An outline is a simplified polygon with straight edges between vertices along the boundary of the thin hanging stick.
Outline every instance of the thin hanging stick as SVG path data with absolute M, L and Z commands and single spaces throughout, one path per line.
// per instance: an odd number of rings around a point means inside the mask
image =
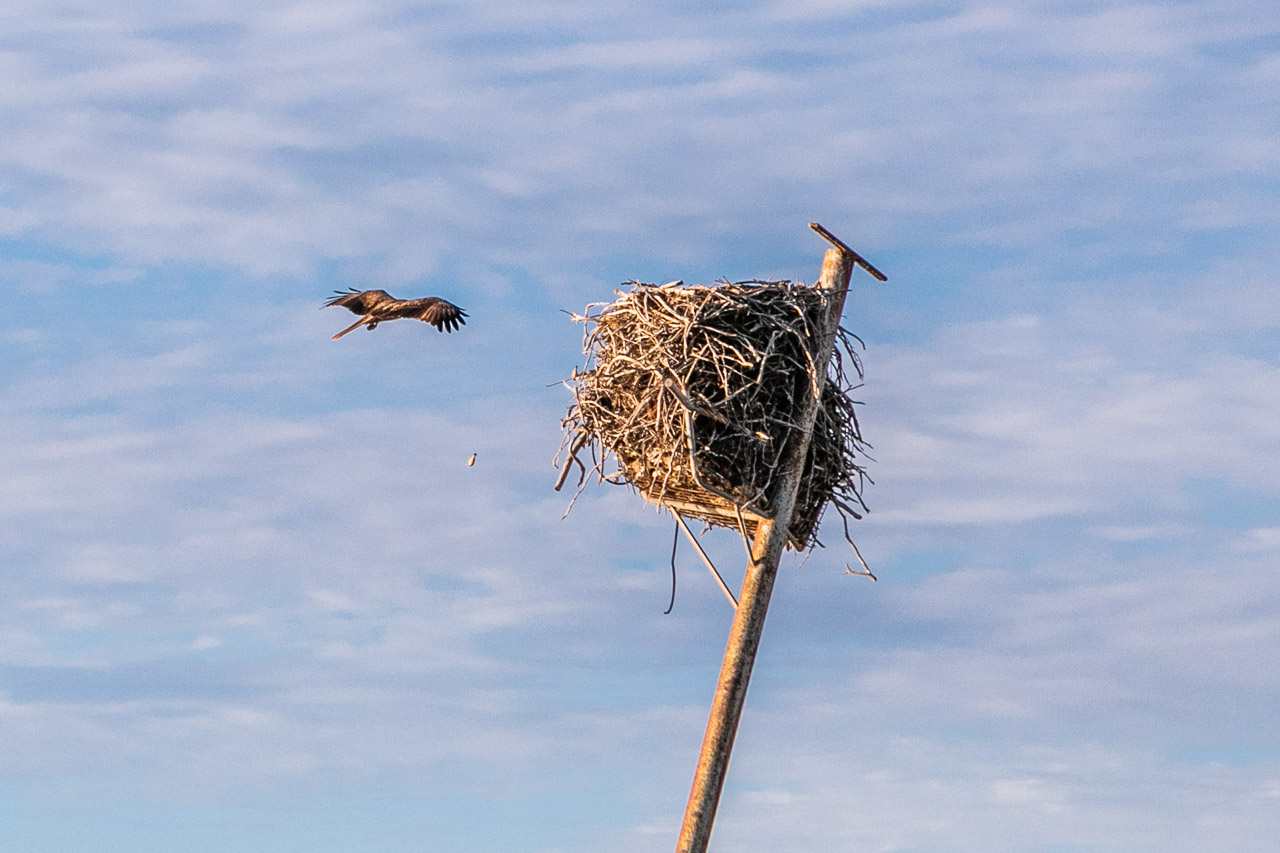
M 870 578 L 874 581 L 879 580 L 872 572 L 860 553 L 855 543 L 849 539 L 849 544 L 851 545 L 856 556 L 863 568 L 863 571 L 853 571 L 846 563 L 846 574 L 865 576 Z
M 677 523 L 684 532 L 712 574 L 720 588 L 736 611 L 738 602 L 696 537 L 688 527 L 680 514 L 673 511 Z
M 566 457 L 558 478 L 554 486 L 554 491 L 560 491 L 571 470 L 572 465 L 576 463 L 582 470 L 582 478 L 586 477 L 586 469 L 577 458 L 576 454 L 589 439 L 589 435 L 584 433 L 575 437 L 567 452 Z
M 676 556 L 679 537 L 679 529 L 674 532 L 670 564 L 671 570 L 671 594 L 669 606 L 663 615 L 668 615 L 673 611 L 676 591 Z

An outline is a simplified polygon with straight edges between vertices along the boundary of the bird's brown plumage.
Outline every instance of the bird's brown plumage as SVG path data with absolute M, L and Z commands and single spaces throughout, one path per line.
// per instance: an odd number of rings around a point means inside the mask
M 350 292 L 336 291 L 336 295 L 327 300 L 324 307 L 340 306 L 362 316 L 358 322 L 333 336 L 333 341 L 366 323 L 371 331 L 381 322 L 401 318 L 417 319 L 428 323 L 441 332 L 451 332 L 465 324 L 466 311 L 443 299 L 436 297 L 406 300 L 395 299 L 383 290 L 356 291 L 353 287 Z

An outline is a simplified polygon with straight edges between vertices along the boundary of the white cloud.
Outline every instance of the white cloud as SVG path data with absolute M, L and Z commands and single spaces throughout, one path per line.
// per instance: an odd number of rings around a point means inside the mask
M 723 850 L 800 849 L 817 851 L 925 849 L 943 851 L 988 850 L 1012 852 L 1053 845 L 1103 849 L 1194 851 L 1220 844 L 1247 851 L 1264 851 L 1278 825 L 1273 811 L 1249 793 L 1261 783 L 1255 773 L 1236 774 L 1219 767 L 1182 768 L 1148 753 L 1106 750 L 1095 746 L 1019 751 L 976 744 L 955 748 L 924 742 L 884 741 L 869 730 L 849 731 L 852 758 L 807 754 L 799 758 L 771 755 L 766 759 L 785 763 L 775 774 L 789 781 L 772 803 L 745 792 L 728 794 L 717 824 L 716 842 Z
M 1256 528 L 1245 531 L 1244 535 L 1235 544 L 1235 549 L 1246 552 L 1271 551 L 1280 549 L 1280 527 L 1270 527 L 1266 528 Z
M 1150 525 L 1140 526 L 1108 525 L 1095 528 L 1096 534 L 1107 540 L 1117 542 L 1137 542 L 1151 540 L 1188 538 L 1198 532 L 1186 526 L 1170 525 Z
M 412 10 L 386 5 L 313 4 L 268 11 L 167 9 L 160 30 L 130 10 L 98 10 L 72 27 L 55 14 L 19 13 L 14 31 L 41 34 L 13 57 L 7 100 L 17 109 L 0 155 L 15 170 L 16 216 L 42 239 L 68 239 L 93 252 L 233 265 L 260 274 L 309 271 L 318 256 L 396 258 L 424 240 L 434 247 L 411 263 L 418 271 L 476 244 L 472 230 L 484 226 L 496 252 L 547 273 L 615 252 L 618 238 L 643 239 L 652 253 L 680 253 L 691 216 L 715 239 L 772 232 L 819 209 L 867 228 L 877 239 L 958 211 L 979 212 L 984 228 L 961 222 L 943 229 L 964 241 L 995 239 L 1022 247 L 1074 223 L 1116 230 L 1105 251 L 1123 254 L 1128 231 L 1158 229 L 1140 186 L 1158 182 L 1173 196 L 1159 215 L 1249 226 L 1270 221 L 1263 199 L 1216 190 L 1225 171 L 1268 169 L 1256 141 L 1272 137 L 1266 121 L 1187 123 L 1169 105 L 1191 66 L 1201 86 L 1233 87 L 1248 114 L 1258 115 L 1257 87 L 1235 87 L 1236 69 L 1198 59 L 1196 51 L 1244 37 L 1248 3 L 1226 16 L 1198 4 L 1176 10 L 1143 6 L 1030 16 L 1011 5 L 964 6 L 919 22 L 868 4 L 807 12 L 784 22 L 742 11 L 678 15 L 672 21 L 621 7 L 540 6 L 499 20 L 465 6 Z M 837 26 L 814 32 L 812 16 L 834 16 Z M 614 239 L 592 240 L 602 226 Z
M 1265 448 L 1280 440 L 1280 398 L 1268 391 L 1280 382 L 1280 371 L 1267 361 L 1214 354 L 1182 359 L 1171 353 L 1164 367 L 1133 362 L 1120 327 L 1134 323 L 1127 308 L 1109 306 L 1098 328 L 1063 321 L 1031 323 L 1020 317 L 953 328 L 926 349 L 872 348 L 866 396 L 876 403 L 862 418 L 879 462 L 874 473 L 895 483 L 895 495 L 876 504 L 873 521 L 941 524 L 1017 522 L 1062 515 L 1092 515 L 1104 529 L 1121 529 L 1105 515 L 1141 505 L 1156 517 L 1179 513 L 1186 498 L 1179 482 L 1191 477 L 1227 481 L 1240 487 L 1273 490 L 1280 486 L 1280 471 Z M 1127 528 L 1152 529 L 1151 520 Z

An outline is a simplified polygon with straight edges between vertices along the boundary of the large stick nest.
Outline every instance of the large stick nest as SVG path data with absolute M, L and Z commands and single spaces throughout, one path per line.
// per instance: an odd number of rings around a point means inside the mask
M 827 377 L 790 528 L 788 546 L 799 551 L 817 545 L 817 526 L 828 503 L 836 507 L 845 523 L 867 511 L 863 499 L 865 447 L 850 394 L 863 372 L 852 342 L 861 340 L 841 328 L 829 363 L 816 366 L 813 352 L 829 306 L 826 291 L 784 281 L 746 281 L 708 286 L 655 285 L 636 282 L 614 302 L 589 306 L 583 321 L 587 371 L 572 375 L 574 398 L 564 422 L 565 474 L 574 461 L 603 480 L 628 483 L 650 501 L 687 517 L 752 533 L 760 519 L 773 517 L 773 499 L 787 442 L 799 439 L 793 421 L 801 395 L 811 393 L 822 369 Z M 578 461 L 581 451 L 590 450 L 591 468 Z M 604 471 L 611 458 L 617 470 Z

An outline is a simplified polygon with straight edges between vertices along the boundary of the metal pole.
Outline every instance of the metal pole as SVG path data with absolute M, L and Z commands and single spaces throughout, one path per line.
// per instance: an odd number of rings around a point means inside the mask
M 815 351 L 815 363 L 821 368 L 813 393 L 803 396 L 795 419 L 799 426 L 782 462 L 782 472 L 774 499 L 774 519 L 759 522 L 729 638 L 677 847 L 677 853 L 705 853 L 707 848 L 767 610 L 798 493 L 829 361 L 857 253 L 827 235 L 831 233 L 811 222 L 813 229 L 838 247 L 827 251 L 817 286 L 830 293 L 829 312 Z

